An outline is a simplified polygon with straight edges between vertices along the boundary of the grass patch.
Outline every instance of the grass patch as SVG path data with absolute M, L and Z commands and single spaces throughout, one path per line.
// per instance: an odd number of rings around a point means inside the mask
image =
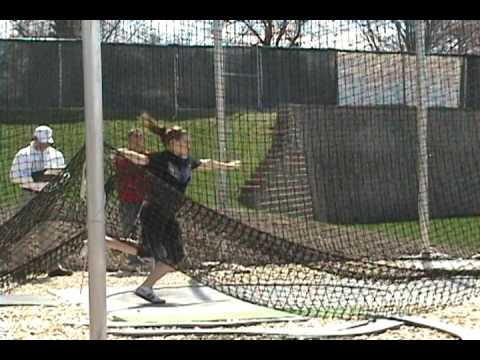
M 429 239 L 432 245 L 437 246 L 450 246 L 454 244 L 460 248 L 475 250 L 480 248 L 480 217 L 475 216 L 469 217 L 457 217 L 441 219 L 432 219 L 429 228 Z M 363 224 L 349 226 L 357 229 L 377 232 L 381 232 L 393 238 L 409 238 L 420 239 L 420 229 L 418 221 L 405 221 L 403 222 L 394 222 L 378 224 Z
M 242 168 L 228 173 L 229 199 L 229 208 L 242 208 L 238 200 L 241 187 L 251 176 L 266 154 L 271 145 L 271 129 L 276 119 L 276 113 L 237 113 L 226 117 L 228 135 L 227 142 L 227 159 L 232 160 L 242 160 Z M 20 192 L 17 186 L 9 182 L 9 171 L 15 153 L 22 147 L 28 144 L 34 129 L 40 123 L 30 124 L 24 121 L 19 124 L 0 124 L 0 206 L 5 207 L 15 204 Z M 432 245 L 453 245 L 474 250 L 480 248 L 480 217 L 468 217 L 431 220 L 430 239 Z M 179 124 L 189 130 L 193 138 L 192 155 L 197 158 L 219 158 L 218 137 L 218 126 L 215 118 L 207 117 L 180 121 L 164 121 L 168 125 Z M 58 149 L 64 152 L 67 163 L 85 143 L 85 122 L 76 122 L 60 123 L 56 121 L 52 125 Z M 217 172 L 200 171 L 195 173 L 187 194 L 194 200 L 211 207 L 217 207 Z M 347 227 L 383 233 L 395 239 L 408 238 L 420 239 L 419 222 L 413 221 L 391 223 L 352 225 Z M 105 120 L 104 127 L 105 142 L 115 147 L 126 146 L 128 130 L 140 124 L 133 119 Z M 146 131 L 146 146 L 149 151 L 161 150 L 162 146 L 154 135 Z
M 264 157 L 271 144 L 271 128 L 276 118 L 276 113 L 243 113 L 228 116 L 226 120 L 228 132 L 227 146 L 227 156 L 229 160 L 242 160 L 242 168 L 228 173 L 229 192 L 230 200 L 229 206 L 237 207 L 241 206 L 237 200 L 241 186 L 251 175 L 258 164 Z M 10 183 L 9 172 L 15 153 L 22 147 L 28 144 L 34 128 L 40 124 L 0 124 L 0 205 L 7 206 L 15 203 L 19 193 L 18 186 Z M 215 118 L 200 118 L 180 122 L 181 125 L 189 130 L 193 139 L 192 155 L 197 158 L 219 158 L 218 143 L 218 126 Z M 51 125 L 53 130 L 57 148 L 63 152 L 67 163 L 85 143 L 85 125 L 83 121 L 74 123 L 55 123 Z M 216 206 L 216 172 L 198 171 L 194 176 L 187 192 L 193 199 L 209 206 Z M 104 122 L 104 136 L 106 143 L 116 147 L 126 146 L 128 129 L 140 126 L 136 120 L 117 119 Z M 146 146 L 148 150 L 153 151 L 163 149 L 157 137 L 146 131 Z M 164 121 L 168 125 L 178 124 L 174 121 Z

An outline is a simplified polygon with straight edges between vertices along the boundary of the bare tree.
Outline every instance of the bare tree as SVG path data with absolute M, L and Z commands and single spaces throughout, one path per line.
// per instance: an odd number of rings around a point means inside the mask
M 457 20 L 451 22 L 449 25 L 447 34 L 445 41 L 447 48 L 444 50 L 454 50 L 460 53 L 480 53 L 480 21 L 476 20 Z
M 27 37 L 34 38 L 40 37 L 77 38 L 81 38 L 81 24 L 80 20 L 11 20 L 12 30 L 12 36 L 23 38 Z
M 472 20 L 425 20 L 425 48 L 427 52 L 457 52 L 462 53 L 478 49 L 480 41 L 480 22 Z M 356 23 L 363 38 L 371 49 L 377 51 L 397 51 L 414 53 L 416 49 L 415 30 L 414 20 L 359 20 L 354 22 Z
M 117 41 L 121 37 L 122 31 L 122 20 L 102 20 L 101 25 L 102 41 L 107 42 L 113 41 L 111 42 Z
M 20 38 L 31 37 L 45 37 L 49 36 L 51 29 L 51 20 L 11 20 L 12 33 L 11 36 Z
M 243 41 L 245 41 L 253 45 L 272 46 L 280 46 L 295 47 L 300 46 L 305 24 L 308 20 L 227 20 L 227 25 L 238 27 L 235 31 L 235 35 L 239 37 Z M 233 40 L 238 42 L 238 38 Z
M 12 30 L 12 36 L 18 38 L 44 38 L 49 37 L 69 39 L 77 39 L 81 38 L 81 20 L 11 20 Z M 102 41 L 106 42 L 111 41 L 121 41 L 125 36 L 126 30 L 122 27 L 125 26 L 125 21 L 121 20 L 101 20 Z M 132 21 L 138 26 L 137 21 Z
M 81 38 L 81 20 L 53 20 L 51 24 L 51 31 L 52 29 L 51 35 L 55 37 L 67 39 L 76 39 Z

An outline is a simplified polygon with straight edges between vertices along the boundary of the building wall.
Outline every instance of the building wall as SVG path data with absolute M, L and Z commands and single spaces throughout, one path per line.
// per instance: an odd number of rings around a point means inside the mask
M 375 107 L 348 107 L 291 105 L 283 112 L 281 124 L 287 124 L 283 131 L 289 135 L 275 141 L 283 146 L 273 149 L 255 176 L 255 181 L 263 185 L 256 189 L 255 198 L 250 205 L 258 207 L 269 202 L 275 207 L 279 198 L 270 192 L 277 173 L 287 174 L 297 182 L 304 176 L 308 179 L 303 193 L 296 195 L 293 182 L 289 195 L 290 202 L 306 203 L 309 199 L 315 219 L 331 223 L 374 223 L 417 219 L 416 132 L 416 108 L 395 106 Z M 429 181 L 430 211 L 432 218 L 473 215 L 480 214 L 480 112 L 440 108 L 430 108 L 428 123 Z M 287 155 L 292 153 L 293 149 L 301 160 L 305 169 L 303 173 L 292 167 L 284 172 Z M 267 163 L 270 167 L 269 178 L 263 170 Z M 272 160 L 275 156 L 283 160 L 276 162 Z

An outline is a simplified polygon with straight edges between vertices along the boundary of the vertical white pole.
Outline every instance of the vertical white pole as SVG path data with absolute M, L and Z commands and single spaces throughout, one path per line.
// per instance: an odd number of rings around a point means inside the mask
M 406 84 L 406 57 L 407 55 L 402 51 L 401 55 L 400 53 L 401 58 L 402 70 L 402 79 L 401 77 L 402 85 L 402 95 L 403 99 L 402 104 L 406 106 L 407 105 Z
M 257 62 L 257 107 L 259 111 L 262 111 L 263 107 L 262 101 L 263 93 L 263 69 L 262 54 L 260 46 L 256 46 Z
M 178 113 L 179 107 L 178 102 L 179 82 L 179 74 L 178 63 L 179 59 L 178 52 L 177 52 L 174 57 L 174 104 L 175 110 L 174 108 L 175 114 L 175 119 L 177 119 L 179 114 Z
M 219 155 L 220 161 L 226 161 L 227 145 L 227 128 L 225 122 L 225 96 L 224 73 L 224 53 L 222 43 L 223 20 L 214 20 L 213 24 L 214 46 L 214 61 L 215 83 L 216 104 L 217 118 Z M 218 191 L 219 207 L 221 209 L 227 209 L 228 205 L 228 182 L 227 173 L 223 170 L 219 172 L 219 183 L 217 187 Z
M 62 48 L 62 44 L 59 40 L 58 47 L 58 57 L 59 65 L 58 63 L 59 69 L 59 90 L 58 107 L 61 108 L 63 107 L 63 67 Z
M 101 340 L 106 339 L 106 255 L 105 232 L 104 193 L 103 153 L 103 128 L 102 95 L 101 51 L 100 24 L 99 20 L 82 20 L 82 33 L 85 113 L 86 125 L 86 151 L 87 173 L 88 239 L 89 302 L 90 318 L 90 340 Z
M 425 51 L 425 24 L 423 20 L 416 20 L 415 24 L 416 40 L 416 68 L 417 72 L 416 76 L 417 86 L 417 135 L 418 139 L 417 156 L 418 195 L 418 206 L 419 220 L 421 240 L 425 251 L 428 253 L 430 248 L 429 233 L 429 211 L 428 188 L 428 160 L 427 137 L 427 121 L 428 117 L 426 85 L 426 79 L 427 63 Z
M 463 90 L 463 98 L 459 107 L 463 108 L 464 110 L 467 106 L 467 101 L 468 85 L 468 61 L 467 57 L 464 57 L 463 60 L 463 77 L 464 81 Z

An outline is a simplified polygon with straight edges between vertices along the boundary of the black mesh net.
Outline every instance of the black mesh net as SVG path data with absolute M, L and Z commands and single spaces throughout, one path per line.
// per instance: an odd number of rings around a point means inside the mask
M 122 244 L 138 255 L 171 265 L 202 283 L 245 301 L 310 316 L 347 318 L 417 312 L 463 302 L 478 295 L 480 270 L 478 212 L 479 137 L 476 84 L 478 21 L 425 21 L 426 82 L 418 82 L 415 23 L 407 20 L 391 21 L 225 21 L 222 33 L 215 33 L 212 21 L 103 21 L 102 69 L 103 73 L 105 201 L 107 244 Z M 0 164 L 1 168 L 0 289 L 6 291 L 52 269 L 68 259 L 79 260 L 86 238 L 85 162 L 81 46 L 72 29 L 71 39 L 3 40 L 0 44 L 2 55 Z M 66 167 L 56 166 L 53 154 L 39 160 L 36 142 L 28 144 L 38 125 L 50 125 L 56 147 L 65 159 Z M 427 143 L 427 192 L 418 192 L 424 171 L 419 171 L 421 136 Z M 35 185 L 26 185 L 12 172 L 18 155 L 17 173 L 24 169 Z M 426 195 L 429 216 L 418 216 Z M 137 116 L 146 110 L 155 119 L 148 122 Z M 426 127 L 419 126 L 419 115 L 426 110 Z M 18 23 L 10 21 L 11 34 L 18 36 Z M 418 86 L 427 90 L 422 102 L 418 100 Z

